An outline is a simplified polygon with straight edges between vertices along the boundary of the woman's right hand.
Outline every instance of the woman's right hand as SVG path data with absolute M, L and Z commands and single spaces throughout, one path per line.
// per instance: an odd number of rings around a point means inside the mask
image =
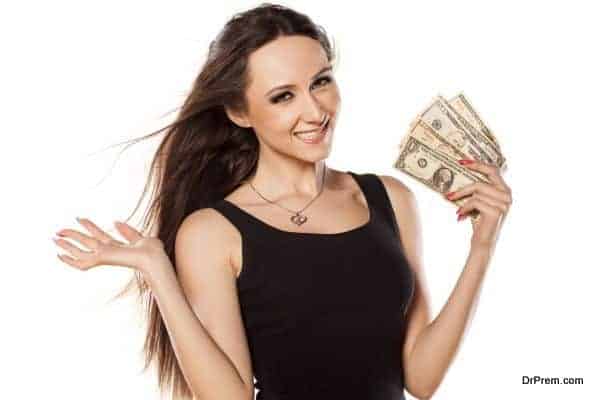
M 146 237 L 129 225 L 121 222 L 114 222 L 119 233 L 130 243 L 123 242 L 112 237 L 88 219 L 78 218 L 78 222 L 89 232 L 91 236 L 72 229 L 60 229 L 56 234 L 61 237 L 67 237 L 74 240 L 80 245 L 90 250 L 83 250 L 64 239 L 53 239 L 56 244 L 71 253 L 74 257 L 64 254 L 57 254 L 59 259 L 69 265 L 82 270 L 87 270 L 96 266 L 109 265 L 128 267 L 147 274 L 155 263 L 163 263 L 170 262 L 161 240 L 155 237 Z

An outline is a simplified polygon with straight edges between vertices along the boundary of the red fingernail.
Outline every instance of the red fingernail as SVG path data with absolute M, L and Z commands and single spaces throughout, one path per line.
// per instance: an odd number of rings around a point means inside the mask
M 451 198 L 456 192 L 448 192 L 446 195 L 447 198 Z
M 462 214 L 458 214 L 457 222 L 458 221 L 459 221 L 465 217 L 465 215 L 461 213 Z
M 462 165 L 470 164 L 474 162 L 474 160 L 466 159 L 460 159 L 459 162 Z

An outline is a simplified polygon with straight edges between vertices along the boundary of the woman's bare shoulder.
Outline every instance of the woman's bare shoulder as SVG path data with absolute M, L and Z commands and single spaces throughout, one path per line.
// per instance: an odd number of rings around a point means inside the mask
M 415 200 L 414 195 L 410 188 L 403 182 L 400 179 L 390 175 L 377 175 L 382 182 L 392 202 L 401 202 L 406 201 L 411 202 Z
M 178 229 L 177 236 L 179 238 L 185 237 L 187 242 L 194 244 L 210 247 L 211 251 L 220 253 L 227 261 L 227 264 L 231 266 L 233 272 L 236 272 L 235 254 L 241 243 L 241 237 L 236 227 L 220 212 L 214 208 L 210 207 L 206 207 L 194 211 L 185 218 Z
M 230 234 L 236 230 L 233 224 L 218 210 L 212 207 L 205 207 L 196 210 L 191 213 L 185 218 L 181 224 L 180 229 L 191 227 L 194 229 L 208 229 L 216 235 L 226 235 Z
M 408 228 L 411 232 L 404 232 L 404 236 L 409 235 L 413 236 L 418 234 L 420 219 L 418 206 L 416 197 L 411 189 L 399 179 L 393 176 L 385 175 L 378 175 L 384 186 L 393 209 L 399 227 L 402 232 Z

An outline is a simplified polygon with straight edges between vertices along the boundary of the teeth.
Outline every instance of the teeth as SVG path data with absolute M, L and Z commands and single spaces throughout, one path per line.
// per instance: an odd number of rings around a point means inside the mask
M 320 132 L 318 133 L 301 133 L 295 134 L 298 136 L 305 139 L 313 139 L 318 137 L 322 135 L 322 133 Z
M 295 133 L 295 135 L 305 139 L 309 139 L 309 140 L 317 138 L 323 134 L 324 134 L 328 126 L 328 121 L 320 131 L 316 132 L 306 133 Z

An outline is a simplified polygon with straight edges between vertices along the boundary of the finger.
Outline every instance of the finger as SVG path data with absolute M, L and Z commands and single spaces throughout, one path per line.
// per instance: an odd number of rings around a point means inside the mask
M 82 233 L 78 231 L 70 229 L 64 229 L 57 232 L 56 234 L 61 237 L 68 237 L 75 240 L 79 242 L 86 247 L 92 250 L 92 251 L 96 251 L 98 247 L 98 240 Z
M 76 220 L 89 232 L 97 239 L 104 243 L 110 243 L 111 241 L 115 241 L 120 243 L 124 243 L 115 239 L 110 235 L 100 228 L 90 220 L 86 218 L 78 218 L 77 216 Z
M 474 210 L 478 210 L 482 214 L 488 215 L 495 218 L 499 218 L 502 214 L 501 210 L 495 207 L 488 204 L 480 199 L 475 198 L 475 199 L 472 198 L 464 204 L 461 208 L 460 216 L 465 216 L 469 213 Z
M 507 188 L 508 187 L 500 175 L 498 167 L 494 165 L 479 161 L 473 160 L 467 159 L 469 160 L 459 160 L 459 163 L 467 168 L 475 170 L 484 174 L 490 179 L 490 181 L 508 191 Z
M 142 234 L 129 225 L 125 223 L 119 221 L 115 221 L 114 223 L 121 235 L 131 243 L 133 244 L 142 238 L 143 236 Z
M 494 207 L 500 210 L 504 213 L 507 213 L 509 209 L 509 206 L 505 203 L 494 198 L 488 196 L 484 194 L 482 194 L 474 193 L 471 198 L 475 200 L 480 200 L 484 203 L 492 207 Z M 462 210 L 462 207 L 458 210 L 459 214 Z
M 502 202 L 511 203 L 511 197 L 509 193 L 501 189 L 496 186 L 486 183 L 482 182 L 476 182 L 465 186 L 454 192 L 447 193 L 446 196 L 449 200 L 456 200 L 461 198 L 475 193 L 484 194 L 488 196 L 498 200 Z
M 81 270 L 87 270 L 89 267 L 88 263 L 82 260 L 75 259 L 65 254 L 57 254 L 57 257 L 62 261 L 69 265 L 77 268 Z
M 68 251 L 75 256 L 75 257 L 79 259 L 84 258 L 92 254 L 92 252 L 83 250 L 66 240 L 53 238 L 54 242 L 60 247 Z
M 511 189 L 505 181 L 500 172 L 500 170 L 501 169 L 497 168 L 497 179 L 499 180 L 500 184 L 501 187 L 510 194 L 512 194 Z

